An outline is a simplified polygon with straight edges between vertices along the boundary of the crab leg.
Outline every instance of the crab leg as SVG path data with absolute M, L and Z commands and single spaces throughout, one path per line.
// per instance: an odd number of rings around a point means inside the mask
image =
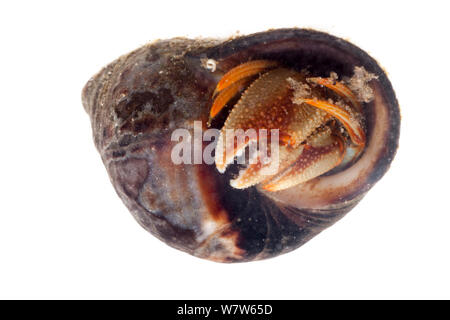
M 351 90 L 345 85 L 341 82 L 336 81 L 332 78 L 326 78 L 316 77 L 314 78 L 308 78 L 307 80 L 326 87 L 332 90 L 342 97 L 348 99 L 356 109 L 357 110 L 361 109 L 360 108 L 360 104 L 358 102 L 358 100 Z
M 279 153 L 277 158 L 271 156 L 271 162 L 265 164 L 259 153 L 258 154 L 255 163 L 249 164 L 245 169 L 240 171 L 238 177 L 230 181 L 231 186 L 235 188 L 242 189 L 261 183 L 267 182 L 281 171 L 287 169 L 302 153 L 305 145 L 300 145 L 296 147 L 292 147 L 283 145 L 279 145 Z M 278 164 L 274 164 L 273 161 L 278 161 Z M 273 164 L 275 165 L 277 170 L 274 170 Z
M 248 77 L 237 81 L 233 83 L 218 94 L 214 101 L 210 111 L 210 118 L 212 119 L 213 118 L 221 111 L 231 98 L 232 98 L 240 91 L 246 87 L 249 81 Z
M 326 101 L 313 99 L 303 99 L 302 102 L 325 111 L 333 116 L 339 120 L 346 129 L 349 134 L 351 139 L 356 145 L 361 146 L 365 146 L 365 133 L 357 119 L 349 112 L 343 108 L 339 106 L 333 104 Z
M 283 171 L 278 176 L 263 184 L 262 189 L 269 191 L 278 191 L 283 190 L 317 177 L 339 165 L 342 161 L 345 153 L 342 139 L 331 135 L 328 127 L 328 129 L 315 135 L 308 140 L 308 144 L 304 147 L 302 153 L 290 167 Z
M 255 75 L 268 68 L 274 67 L 278 65 L 278 63 L 274 61 L 264 60 L 254 60 L 242 64 L 232 69 L 225 74 L 221 79 L 217 85 L 214 94 L 228 87 L 232 84 L 242 79 Z

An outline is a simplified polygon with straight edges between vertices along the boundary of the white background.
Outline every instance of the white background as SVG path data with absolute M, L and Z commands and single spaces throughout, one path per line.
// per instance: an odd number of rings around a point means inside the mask
M 3 2 L 0 6 L 0 101 L 1 105 L 0 210 L 0 298 L 209 298 L 288 299 L 314 298 L 450 298 L 449 132 L 450 128 L 449 31 L 450 25 L 445 1 L 280 1 L 128 1 L 115 1 L 26 1 Z M 400 148 L 389 172 L 345 218 L 294 252 L 266 261 L 229 265 L 200 260 L 168 247 L 139 227 L 115 193 L 92 140 L 89 120 L 81 105 L 80 92 L 85 82 L 105 64 L 151 40 L 179 36 L 227 37 L 238 32 L 245 34 L 273 28 L 294 26 L 315 28 L 348 39 L 374 56 L 387 71 L 395 89 L 402 109 L 402 122 Z

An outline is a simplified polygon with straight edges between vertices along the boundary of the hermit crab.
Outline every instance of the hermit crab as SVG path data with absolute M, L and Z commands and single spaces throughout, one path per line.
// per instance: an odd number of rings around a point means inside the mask
M 292 187 L 329 171 L 342 163 L 347 150 L 350 150 L 350 160 L 359 156 L 365 145 L 365 135 L 362 124 L 361 106 L 358 100 L 370 102 L 372 92 L 366 83 L 376 77 L 367 73 L 363 68 L 356 68 L 355 76 L 358 86 L 354 90 L 367 95 L 358 99 L 349 87 L 335 79 L 338 76 L 334 73 L 332 78 L 308 77 L 296 71 L 284 68 L 276 68 L 265 73 L 253 82 L 245 92 L 224 124 L 218 143 L 216 154 L 216 167 L 222 173 L 227 165 L 252 142 L 251 138 L 243 139 L 238 144 L 233 138 L 224 143 L 226 130 L 235 129 L 247 130 L 253 128 L 265 128 L 265 130 L 280 130 L 278 142 L 282 142 L 278 170 L 272 174 L 262 173 L 264 166 L 258 155 L 255 162 L 231 181 L 234 188 L 244 188 L 263 182 L 263 190 L 278 191 Z M 212 118 L 222 109 L 229 99 L 237 93 L 242 86 L 248 83 L 251 76 L 277 64 L 273 61 L 257 60 L 238 65 L 222 77 L 215 90 L 221 92 L 214 101 L 210 114 Z M 333 91 L 337 96 L 337 102 L 332 101 L 328 92 L 323 93 L 313 85 L 321 85 Z M 349 139 L 346 143 L 343 127 Z M 346 100 L 351 104 L 352 108 L 346 105 Z M 266 163 L 266 167 L 273 163 Z M 255 141 L 259 138 L 255 135 Z M 337 125 L 337 120 L 341 126 Z
M 135 218 L 145 229 L 171 246 L 198 257 L 220 262 L 242 262 L 270 258 L 297 248 L 334 223 L 354 207 L 389 168 L 397 150 L 400 127 L 400 111 L 394 91 L 386 75 L 375 60 L 353 44 L 323 32 L 301 29 L 280 29 L 222 40 L 178 38 L 153 42 L 114 61 L 89 80 L 83 90 L 83 104 L 91 119 L 95 144 L 101 155 L 116 191 Z M 182 153 L 193 162 L 174 161 L 173 155 L 180 141 L 173 139 L 175 131 L 181 129 L 191 138 L 185 141 L 202 155 L 212 153 L 213 161 L 197 161 L 197 154 Z M 216 130 L 216 135 L 204 135 L 200 141 L 195 139 L 199 125 L 202 131 Z

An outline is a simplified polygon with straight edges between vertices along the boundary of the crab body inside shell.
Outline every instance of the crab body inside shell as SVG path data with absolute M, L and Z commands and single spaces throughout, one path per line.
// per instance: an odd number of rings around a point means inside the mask
M 217 169 L 223 173 L 229 164 L 252 143 L 258 142 L 259 136 L 247 136 L 243 139 L 237 139 L 236 131 L 241 133 L 250 130 L 277 130 L 279 139 L 269 144 L 278 143 L 278 155 L 271 161 L 278 161 L 276 171 L 263 170 L 274 163 L 263 161 L 262 154 L 271 153 L 258 150 L 250 163 L 231 183 L 233 187 L 241 189 L 259 184 L 266 191 L 276 191 L 286 189 L 304 182 L 323 174 L 358 157 L 365 147 L 364 121 L 360 113 L 361 107 L 355 93 L 343 82 L 338 82 L 333 74 L 331 78 L 309 77 L 307 73 L 279 66 L 276 62 L 267 60 L 257 60 L 242 64 L 228 71 L 218 83 L 214 93 L 215 97 L 210 113 L 211 118 L 215 117 L 236 94 L 246 89 L 233 107 L 223 126 L 218 140 L 215 157 Z
M 115 60 L 90 79 L 83 90 L 83 104 L 91 119 L 94 141 L 117 193 L 137 221 L 149 232 L 170 246 L 201 258 L 222 262 L 242 262 L 266 259 L 295 250 L 333 224 L 355 207 L 388 170 L 395 156 L 400 132 L 400 111 L 394 90 L 385 72 L 371 56 L 353 44 L 329 34 L 308 29 L 278 29 L 227 39 L 192 39 L 178 38 L 155 41 Z M 223 151 L 225 160 L 222 165 L 217 152 L 217 164 L 204 161 L 200 164 L 189 162 L 176 164 L 170 155 L 179 142 L 172 139 L 172 133 L 179 129 L 194 134 L 191 140 L 195 151 L 195 123 L 205 123 L 209 119 L 214 137 L 222 136 L 222 146 L 231 149 L 231 158 Z M 263 135 L 257 136 L 239 146 L 227 145 L 227 129 L 278 130 L 279 135 L 267 141 L 268 146 L 279 145 L 279 167 L 273 174 L 267 174 L 264 161 L 252 163 L 243 168 L 231 163 L 241 150 L 246 158 L 260 160 L 259 153 L 250 158 L 253 142 L 261 143 Z M 200 152 L 211 154 L 214 145 L 205 139 L 200 146 Z

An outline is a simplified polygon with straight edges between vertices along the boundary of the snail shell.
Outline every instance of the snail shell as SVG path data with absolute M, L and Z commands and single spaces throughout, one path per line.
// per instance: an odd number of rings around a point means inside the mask
M 357 204 L 367 192 L 387 171 L 397 149 L 400 125 L 399 107 L 392 87 L 386 75 L 374 59 L 351 43 L 322 32 L 300 29 L 281 29 L 225 40 L 194 40 L 179 38 L 154 42 L 121 57 L 104 68 L 88 82 L 83 90 L 83 105 L 91 119 L 95 144 L 100 153 L 116 191 L 135 218 L 145 229 L 169 245 L 198 257 L 221 262 L 239 262 L 269 258 L 295 249 L 341 218 Z M 177 142 L 170 140 L 174 129 L 184 128 L 192 132 L 195 120 L 207 124 L 214 88 L 222 75 L 236 65 L 255 59 L 275 60 L 298 70 L 306 69 L 315 76 L 327 76 L 333 71 L 343 77 L 351 77 L 355 67 L 361 67 L 378 77 L 370 82 L 373 93 L 373 101 L 363 104 L 367 142 L 365 149 L 357 161 L 348 166 L 279 192 L 267 192 L 255 187 L 235 189 L 228 183 L 235 173 L 231 170 L 221 175 L 212 164 L 174 164 L 171 159 L 171 150 Z

